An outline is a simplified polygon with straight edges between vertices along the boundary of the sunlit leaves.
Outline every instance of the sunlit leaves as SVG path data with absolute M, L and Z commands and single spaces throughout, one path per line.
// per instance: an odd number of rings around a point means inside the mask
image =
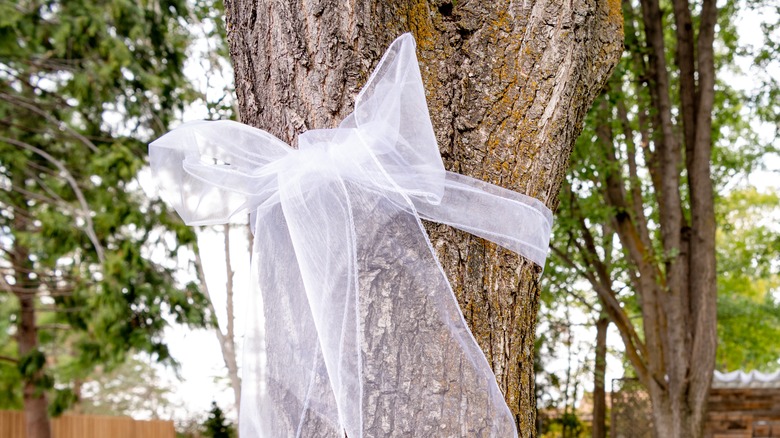
M 718 333 L 720 341 L 717 360 L 719 368 L 730 371 L 743 368 L 767 371 L 780 368 L 780 344 L 774 341 L 780 337 L 780 226 L 780 192 L 760 192 L 752 188 L 734 191 L 720 201 L 718 215 L 718 268 L 719 290 Z

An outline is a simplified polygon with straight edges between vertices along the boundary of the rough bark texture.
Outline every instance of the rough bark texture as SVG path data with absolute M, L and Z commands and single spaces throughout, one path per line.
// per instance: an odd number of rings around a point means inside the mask
M 417 40 L 418 54 L 435 132 L 447 168 L 539 198 L 553 209 L 575 139 L 580 131 L 583 117 L 617 61 L 622 50 L 622 17 L 619 2 L 590 0 L 517 2 L 441 1 L 332 1 L 232 0 L 226 2 L 229 46 L 236 73 L 236 87 L 242 122 L 256 126 L 294 143 L 297 135 L 307 129 L 333 127 L 351 111 L 355 96 L 388 44 L 402 32 L 411 31 Z M 521 436 L 533 436 L 535 417 L 532 356 L 537 307 L 539 267 L 484 241 L 439 225 L 429 225 L 431 239 L 477 341 L 485 353 L 518 424 Z

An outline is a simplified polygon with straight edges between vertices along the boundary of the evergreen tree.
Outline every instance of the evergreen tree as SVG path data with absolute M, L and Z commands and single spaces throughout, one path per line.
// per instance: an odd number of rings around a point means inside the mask
M 190 38 L 187 29 L 191 6 L 183 0 L 120 1 L 58 0 L 23 0 L 0 3 L 0 284 L 1 346 L 0 385 L 11 389 L 11 397 L 0 399 L 6 406 L 24 405 L 28 438 L 50 437 L 47 410 L 58 413 L 77 397 L 72 388 L 100 364 L 109 369 L 123 362 L 130 350 L 146 352 L 158 360 L 171 360 L 162 338 L 167 315 L 181 323 L 203 324 L 203 297 L 195 287 L 174 281 L 174 263 L 166 261 L 184 244 L 194 241 L 190 231 L 179 224 L 159 202 L 144 198 L 137 175 L 145 165 L 146 143 L 166 129 L 192 95 L 182 73 Z
M 225 417 L 223 412 L 216 403 L 215 401 L 212 401 L 212 406 L 209 412 L 209 415 L 207 419 L 204 423 L 205 433 L 207 437 L 214 438 L 231 438 L 234 436 L 232 428 Z

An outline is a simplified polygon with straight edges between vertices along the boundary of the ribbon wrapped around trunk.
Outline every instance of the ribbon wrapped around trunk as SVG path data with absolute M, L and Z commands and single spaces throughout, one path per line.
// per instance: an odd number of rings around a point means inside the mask
M 516 252 L 542 266 L 546 257 L 553 215 L 540 201 L 472 178 L 445 171 L 433 134 L 412 36 L 406 33 L 392 44 L 357 97 L 354 111 L 335 129 L 310 130 L 300 135 L 297 151 L 264 131 L 230 121 L 187 123 L 150 144 L 151 166 L 162 195 L 189 225 L 222 224 L 235 215 L 250 213 L 254 232 L 251 293 L 243 355 L 240 430 L 242 437 L 308 437 L 453 436 L 516 437 L 515 423 L 487 361 L 468 328 L 420 219 L 452 225 Z

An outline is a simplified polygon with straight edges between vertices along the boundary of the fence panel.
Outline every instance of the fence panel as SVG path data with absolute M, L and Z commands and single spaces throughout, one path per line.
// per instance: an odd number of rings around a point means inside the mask
M 174 426 L 172 421 L 153 420 L 147 421 L 137 420 L 127 417 L 99 416 L 87 415 L 75 415 L 67 414 L 51 420 L 52 432 L 52 438 L 175 438 Z M 24 413 L 20 411 L 0 411 L 0 438 L 26 438 L 24 418 Z

